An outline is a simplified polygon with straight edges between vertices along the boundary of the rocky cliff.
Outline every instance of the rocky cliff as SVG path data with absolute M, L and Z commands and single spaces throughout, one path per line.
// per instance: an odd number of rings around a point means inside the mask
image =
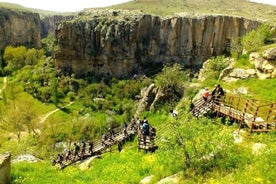
M 61 15 L 54 15 L 52 16 L 47 16 L 43 18 L 42 17 L 41 24 L 41 38 L 47 37 L 48 34 L 50 34 L 54 35 L 55 33 L 56 25 L 61 22 L 65 21 L 72 20 L 74 16 L 72 15 L 65 16 Z
M 0 9 L 0 49 L 4 49 L 7 45 L 11 45 L 15 46 L 20 45 L 24 45 L 30 47 L 40 47 L 40 21 L 39 14 L 35 13 L 28 12 L 22 11 L 14 11 L 9 9 L 1 8 Z
M 242 36 L 251 30 L 257 28 L 260 23 L 255 21 L 248 20 L 240 17 L 218 16 L 180 17 L 182 16 L 164 18 L 152 15 L 146 15 L 140 12 L 129 12 L 121 10 L 106 10 L 102 12 L 99 10 L 92 10 L 79 14 L 74 21 L 60 23 L 56 30 L 56 35 L 60 49 L 55 56 L 57 65 L 60 69 L 73 71 L 80 75 L 92 74 L 101 75 L 109 75 L 117 77 L 125 77 L 145 71 L 148 67 L 171 62 L 178 62 L 188 67 L 200 67 L 207 58 L 224 53 L 229 51 L 229 47 L 233 38 Z

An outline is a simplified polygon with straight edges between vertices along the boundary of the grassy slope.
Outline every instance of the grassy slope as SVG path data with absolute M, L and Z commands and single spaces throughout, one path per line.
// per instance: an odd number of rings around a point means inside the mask
M 191 0 L 137 0 L 129 2 L 111 6 L 105 8 L 117 9 L 140 10 L 147 13 L 166 16 L 175 14 L 180 13 L 187 13 L 192 15 L 199 14 L 222 14 L 238 16 L 242 16 L 251 19 L 272 20 L 275 24 L 276 20 L 276 6 L 267 5 L 258 3 L 255 3 L 245 0 Z M 67 11 L 67 13 L 55 12 L 33 9 L 21 6 L 16 4 L 6 3 L 0 3 L 0 7 L 8 8 L 12 9 L 28 11 L 39 13 L 43 16 L 44 15 L 62 14 L 64 15 L 73 14 Z
M 28 163 L 24 164 L 12 164 L 12 174 L 14 183 L 91 183 L 92 180 L 96 183 L 136 183 L 146 176 L 153 174 L 162 174 L 155 172 L 163 166 L 156 162 L 155 155 L 161 154 L 158 152 L 152 155 L 147 155 L 136 152 L 136 141 L 132 144 L 128 144 L 124 151 L 120 154 L 116 152 L 111 155 L 105 154 L 102 159 L 94 160 L 92 168 L 85 172 L 80 171 L 77 167 L 69 167 L 62 171 L 58 171 L 50 165 L 49 161 L 33 164 Z M 142 3 L 142 1 L 131 2 L 111 7 L 113 8 L 136 9 L 138 8 L 147 13 L 152 13 L 162 15 L 168 15 L 177 12 L 195 12 L 217 14 L 231 14 L 243 16 L 250 18 L 255 18 L 268 19 L 275 18 L 276 7 L 257 4 L 253 7 L 251 2 L 242 1 L 233 4 L 234 0 L 226 1 L 210 0 L 208 1 L 176 0 L 174 1 L 158 1 Z M 260 168 L 262 160 L 252 157 L 258 162 L 248 164 L 244 170 L 237 170 L 235 174 L 232 172 L 228 175 L 223 176 L 219 171 L 210 173 L 210 178 L 205 180 L 206 183 L 227 183 L 231 181 L 234 183 L 247 183 L 246 179 L 252 178 L 251 183 L 258 182 L 262 182 L 262 178 L 270 176 L 264 176 L 265 172 L 261 172 L 263 168 Z M 252 78 L 251 80 L 238 82 L 233 85 L 223 84 L 226 88 L 232 89 L 234 87 L 244 86 L 250 88 L 250 93 L 264 99 L 271 100 L 275 99 L 273 91 L 276 87 L 276 83 L 275 79 L 260 81 Z M 267 135 L 254 135 L 254 141 L 251 136 L 249 139 L 256 142 L 261 138 L 266 140 L 274 137 Z M 155 120 L 151 119 L 152 123 L 157 126 L 167 119 L 156 115 Z M 152 164 L 143 164 L 141 160 L 149 160 Z M 249 147 L 247 154 L 251 155 Z M 275 163 L 275 159 L 268 162 Z M 44 110 L 42 103 L 40 108 Z M 173 173 L 166 173 L 169 175 Z M 232 7 L 231 9 L 226 7 Z M 270 168 L 268 165 L 266 168 Z
M 255 3 L 243 0 L 226 0 L 228 1 L 220 0 L 138 0 L 130 2 L 112 6 L 107 8 L 122 9 L 126 9 L 130 10 L 139 9 L 146 13 L 150 13 L 160 15 L 171 15 L 175 13 L 187 12 L 193 14 L 203 13 L 204 14 L 225 14 L 230 15 L 241 16 L 252 19 L 267 19 L 275 21 L 276 19 L 276 6 L 267 5 L 258 3 Z
M 0 2 L 0 8 L 5 8 L 14 10 L 19 11 L 24 11 L 28 12 L 39 13 L 42 17 L 52 15 L 69 15 L 73 13 L 71 12 L 63 12 L 65 13 L 59 12 L 49 11 L 37 9 L 33 9 L 26 7 L 16 4 L 10 3 Z

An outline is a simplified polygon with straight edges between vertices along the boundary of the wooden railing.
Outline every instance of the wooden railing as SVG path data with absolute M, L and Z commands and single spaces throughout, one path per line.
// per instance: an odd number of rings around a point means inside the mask
M 250 128 L 250 132 L 271 131 L 276 131 L 276 102 L 267 102 L 251 99 L 244 97 L 227 94 L 219 98 L 218 97 L 208 98 L 208 103 L 203 102 L 203 98 L 195 102 L 195 106 L 192 112 L 194 116 L 198 116 L 202 113 L 204 113 L 203 109 L 207 107 L 211 112 L 215 113 L 219 116 L 226 116 L 240 123 L 240 125 L 245 124 Z

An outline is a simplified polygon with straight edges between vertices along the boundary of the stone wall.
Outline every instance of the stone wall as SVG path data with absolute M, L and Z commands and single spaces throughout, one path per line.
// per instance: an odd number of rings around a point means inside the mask
M 0 154 L 0 184 L 10 184 L 11 182 L 10 178 L 11 166 L 11 155 L 9 154 Z

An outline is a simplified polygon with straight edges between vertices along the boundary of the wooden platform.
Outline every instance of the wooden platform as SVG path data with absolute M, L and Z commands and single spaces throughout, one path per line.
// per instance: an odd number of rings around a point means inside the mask
M 226 95 L 218 99 L 209 97 L 206 102 L 202 99 L 195 102 L 194 107 L 191 112 L 196 117 L 198 117 L 209 112 L 221 117 L 227 117 L 239 123 L 240 127 L 244 124 L 249 128 L 250 132 L 261 132 L 276 131 L 276 102 L 263 102 L 242 97 L 240 96 Z
M 126 132 L 123 129 L 123 128 L 116 129 L 114 134 L 111 138 L 107 138 L 105 142 L 104 140 L 104 144 L 101 138 L 95 141 L 93 141 L 93 146 L 92 153 L 89 153 L 88 146 L 86 146 L 86 148 L 83 154 L 79 153 L 79 156 L 75 157 L 71 154 L 68 160 L 65 159 L 60 162 L 62 163 L 58 163 L 55 159 L 52 164 L 57 166 L 61 169 L 62 169 L 72 164 L 85 159 L 92 156 L 99 155 L 105 152 L 109 152 L 113 146 L 118 145 L 118 149 L 121 146 L 124 141 L 127 141 L 132 139 L 137 133 L 137 128 L 138 127 L 134 126 L 127 129 Z M 85 144 L 88 145 L 88 142 Z M 71 152 L 72 154 L 72 149 Z

